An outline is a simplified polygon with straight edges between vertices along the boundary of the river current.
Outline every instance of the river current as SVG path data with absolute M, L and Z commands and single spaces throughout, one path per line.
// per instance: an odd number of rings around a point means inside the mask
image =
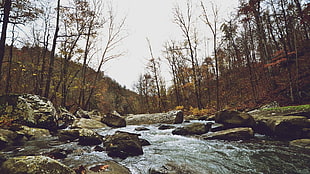
M 86 165 L 109 160 L 114 160 L 130 169 L 133 174 L 148 174 L 150 168 L 159 168 L 166 164 L 173 164 L 184 170 L 188 169 L 196 174 L 277 174 L 310 174 L 310 150 L 293 147 L 290 147 L 287 142 L 279 141 L 260 135 L 255 135 L 255 140 L 247 141 L 202 140 L 194 137 L 190 137 L 175 135 L 171 133 L 173 129 L 159 130 L 157 125 L 143 125 L 143 127 L 150 129 L 145 131 L 135 131 L 136 126 L 130 126 L 115 129 L 109 128 L 97 129 L 96 131 L 103 136 L 113 134 L 117 130 L 141 134 L 140 138 L 148 140 L 152 145 L 142 147 L 145 154 L 134 157 L 129 157 L 125 159 L 113 159 L 104 152 L 94 151 L 94 147 L 86 146 L 81 146 L 74 142 L 62 143 L 58 141 L 56 137 L 41 140 L 29 141 L 25 146 L 16 148 L 6 152 L 7 156 L 32 155 L 37 155 L 44 154 L 54 149 L 63 149 L 73 151 L 66 158 L 59 161 L 73 168 L 82 165 Z

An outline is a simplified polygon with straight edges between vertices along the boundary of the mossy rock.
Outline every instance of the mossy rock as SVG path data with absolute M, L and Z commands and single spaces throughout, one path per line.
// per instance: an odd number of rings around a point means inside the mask
M 56 117 L 56 110 L 51 102 L 45 98 L 37 95 L 27 94 L 14 94 L 10 95 L 6 95 L 0 96 L 0 114 L 3 119 L 13 119 L 11 123 L 15 123 L 28 126 L 30 127 L 43 128 L 51 130 L 55 130 L 57 128 Z
M 80 146 L 81 145 L 89 146 L 94 145 L 98 145 L 102 143 L 102 137 L 97 133 L 90 129 L 70 129 L 66 130 L 61 130 L 58 132 L 58 136 L 61 141 L 72 141 L 78 138 Z
M 121 165 L 114 161 L 110 160 L 106 161 L 101 163 L 93 164 L 86 166 L 86 173 L 89 174 L 131 174 L 130 170 L 124 166 Z
M 1 173 L 6 174 L 75 174 L 75 172 L 71 169 L 63 164 L 55 160 L 48 157 L 42 156 L 19 156 L 21 157 L 16 157 L 10 158 L 4 162 L 3 163 L 0 168 Z

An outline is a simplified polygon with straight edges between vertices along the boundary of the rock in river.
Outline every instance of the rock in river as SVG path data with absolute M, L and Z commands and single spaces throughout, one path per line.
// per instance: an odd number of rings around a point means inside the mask
M 256 131 L 260 133 L 270 135 L 274 135 L 281 138 L 290 139 L 306 138 L 310 138 L 309 136 L 310 120 L 305 117 L 301 116 L 261 116 L 255 118 L 257 122 L 257 126 Z
M 109 113 L 104 116 L 102 118 L 101 122 L 102 122 L 111 127 L 126 127 L 126 120 L 120 116 Z
M 75 120 L 74 121 L 71 127 L 74 128 L 80 128 L 93 129 L 97 129 L 107 127 L 107 125 L 99 121 L 98 121 L 91 119 L 81 118 L 79 118 Z
M 151 174 L 200 174 L 203 172 L 199 171 L 195 171 L 195 168 L 192 167 L 187 165 L 179 165 L 175 163 L 171 162 L 168 163 L 163 165 L 159 167 L 153 167 L 149 169 L 148 173 Z
M 201 138 L 206 140 L 211 139 L 229 140 L 245 140 L 250 139 L 254 137 L 254 131 L 251 129 L 253 128 L 232 128 L 234 129 L 229 129 L 216 132 L 212 133 L 204 134 L 200 136 Z
M 224 124 L 226 128 L 227 127 L 229 128 L 240 127 L 250 127 L 254 128 L 256 125 L 254 118 L 249 114 L 241 112 L 235 111 L 224 110 L 217 113 L 216 112 L 215 118 L 215 122 Z
M 298 139 L 296 140 L 290 141 L 289 144 L 291 146 L 303 148 L 310 149 L 310 139 Z
M 69 112 L 67 109 L 61 107 L 57 110 L 59 110 L 59 113 L 57 121 L 58 126 L 60 129 L 64 129 L 72 125 L 72 124 L 76 118 L 76 116 Z
M 17 142 L 18 139 L 20 138 L 16 132 L 9 130 L 4 129 L 0 129 L 0 149 L 2 149 L 8 146 L 12 145 Z
M 193 123 L 191 124 L 186 125 L 183 127 L 179 127 L 172 131 L 172 134 L 179 135 L 198 135 L 207 133 L 211 127 L 211 125 L 210 124 L 198 123 Z
M 108 155 L 112 157 L 117 157 L 125 159 L 126 158 L 129 156 L 135 156 L 142 155 L 143 153 L 143 151 L 141 143 L 139 138 L 137 137 L 140 135 L 136 134 L 118 131 L 115 134 L 106 136 L 104 141 L 104 145 L 106 148 Z
M 88 129 L 70 129 L 66 130 L 61 130 L 58 132 L 58 136 L 60 140 L 65 141 L 70 140 L 68 141 L 72 141 L 78 138 L 80 146 L 81 145 L 97 145 L 102 143 L 102 137 L 98 134 L 92 130 Z
M 3 163 L 0 168 L 1 173 L 6 174 L 58 174 L 76 174 L 73 170 L 57 161 L 48 157 L 42 156 L 18 156 L 20 157 L 16 157 L 10 158 Z
M 51 102 L 45 98 L 37 95 L 27 94 L 17 95 L 8 95 L 0 96 L 0 113 L 5 115 L 9 115 L 14 118 L 17 123 L 31 127 L 42 128 L 53 130 L 57 129 L 56 116 L 56 110 Z
M 133 125 L 152 124 L 160 123 L 171 124 L 178 124 L 182 123 L 184 118 L 183 113 L 181 110 L 175 110 L 177 111 L 172 111 L 165 113 L 148 114 L 132 115 L 127 117 L 126 120 L 127 124 L 129 125 Z
M 27 126 L 22 126 L 21 125 L 20 130 L 16 131 L 18 134 L 23 135 L 29 139 L 35 139 L 44 137 L 48 137 L 52 135 L 50 134 L 49 130 L 45 129 L 37 128 L 31 128 Z
M 109 160 L 101 163 L 92 164 L 87 166 L 85 166 L 85 170 L 87 174 L 131 174 L 130 170 L 127 168 L 121 165 L 114 161 Z

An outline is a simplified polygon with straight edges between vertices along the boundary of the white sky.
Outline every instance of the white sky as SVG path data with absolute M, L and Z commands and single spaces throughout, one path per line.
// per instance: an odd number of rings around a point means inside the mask
M 162 57 L 163 46 L 165 42 L 172 39 L 177 40 L 181 40 L 182 38 L 181 34 L 177 25 L 173 23 L 173 17 L 172 13 L 176 3 L 180 4 L 186 2 L 186 0 L 111 0 L 120 18 L 126 16 L 127 20 L 126 24 L 128 29 L 129 35 L 123 42 L 120 48 L 127 52 L 124 56 L 106 63 L 104 67 L 105 74 L 116 80 L 119 83 L 126 86 L 127 88 L 132 89 L 135 82 L 137 82 L 139 75 L 144 72 L 147 60 L 150 56 L 146 38 L 149 38 L 152 46 L 154 57 Z M 235 11 L 239 0 L 212 0 L 212 2 L 218 6 L 221 17 L 220 21 L 229 16 L 230 12 Z M 163 70 L 162 75 L 168 80 L 170 79 L 168 70 Z M 210 1 L 204 1 L 207 6 L 207 10 L 211 10 Z M 192 0 L 194 8 L 201 1 L 197 0 Z

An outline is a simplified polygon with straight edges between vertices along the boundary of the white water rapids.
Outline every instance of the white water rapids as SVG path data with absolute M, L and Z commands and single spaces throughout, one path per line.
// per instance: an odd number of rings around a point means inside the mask
M 130 126 L 115 129 L 109 128 L 95 130 L 102 136 L 112 134 L 118 130 L 141 134 L 140 138 L 148 140 L 152 145 L 143 147 L 144 154 L 139 156 L 131 157 L 124 159 L 113 159 L 104 152 L 98 152 L 93 150 L 94 147 L 77 145 L 77 142 L 61 143 L 55 137 L 42 141 L 36 141 L 30 142 L 19 151 L 8 151 L 7 154 L 12 156 L 33 154 L 37 155 L 55 149 L 64 149 L 74 151 L 64 159 L 59 161 L 71 167 L 76 167 L 82 165 L 92 164 L 98 162 L 102 162 L 106 160 L 114 160 L 130 169 L 133 174 L 148 174 L 150 168 L 158 168 L 168 163 L 172 163 L 185 169 L 189 169 L 197 174 L 256 174 L 284 174 L 282 173 L 292 174 L 296 173 L 303 174 L 310 174 L 310 150 L 296 148 L 288 146 L 287 142 L 276 141 L 261 135 L 256 135 L 256 140 L 246 141 L 231 141 L 209 140 L 201 140 L 197 138 L 174 135 L 171 133 L 173 129 L 159 130 L 157 125 L 142 125 L 150 130 L 143 131 L 135 131 L 136 126 Z

